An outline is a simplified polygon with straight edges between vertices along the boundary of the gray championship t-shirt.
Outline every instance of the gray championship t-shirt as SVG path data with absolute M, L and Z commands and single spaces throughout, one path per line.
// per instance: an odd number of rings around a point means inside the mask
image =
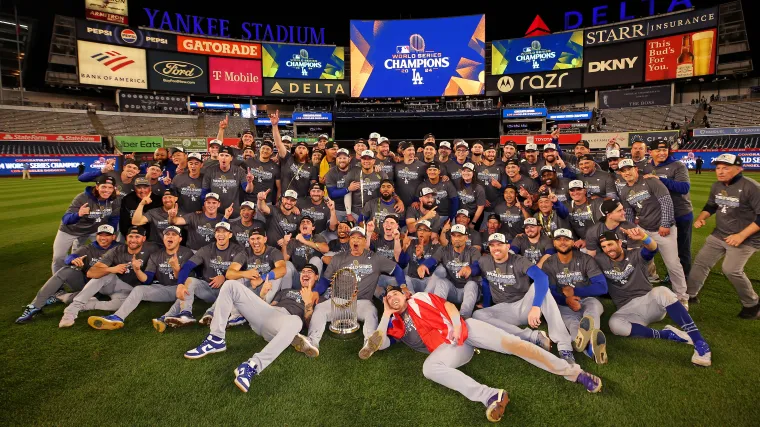
M 310 216 L 313 220 L 313 224 L 315 228 L 314 233 L 319 234 L 328 229 L 328 226 L 330 218 L 330 210 L 324 200 L 318 205 L 314 204 L 310 197 L 306 196 L 307 197 L 300 198 L 297 202 L 297 206 L 300 210 L 302 216 Z
M 478 262 L 484 279 L 488 281 L 490 291 L 493 305 L 503 303 L 513 303 L 522 300 L 529 289 L 531 285 L 531 280 L 527 273 L 528 269 L 534 266 L 532 262 L 523 256 L 514 254 L 510 254 L 507 260 L 501 263 L 497 263 L 491 255 L 485 255 Z
M 241 258 L 235 258 L 241 255 L 245 256 L 245 249 L 231 240 L 228 246 L 225 250 L 218 249 L 216 242 L 210 244 L 203 247 L 193 255 L 190 261 L 199 266 L 202 266 L 200 279 L 209 282 L 216 276 L 224 276 L 232 262 L 239 262 Z
M 477 165 L 476 168 L 475 175 L 484 187 L 486 198 L 490 203 L 492 209 L 497 202 L 503 200 L 503 186 L 500 188 L 496 188 L 491 185 L 491 180 L 493 179 L 502 184 L 502 180 L 505 176 L 504 168 L 504 164 L 498 161 L 497 161 L 491 166 L 486 166 L 485 164 Z
M 372 300 L 380 274 L 392 275 L 393 271 L 397 266 L 396 262 L 367 250 L 364 250 L 360 256 L 353 256 L 350 251 L 338 253 L 333 258 L 326 270 L 323 276 L 331 280 L 334 274 L 342 268 L 348 268 L 357 274 L 359 280 L 358 285 L 358 294 L 357 298 L 360 300 Z
M 448 246 L 439 248 L 432 256 L 438 264 L 443 265 L 446 270 L 448 280 L 457 288 L 463 288 L 468 281 L 474 281 L 479 284 L 479 276 L 471 276 L 466 279 L 458 276 L 459 270 L 466 266 L 470 266 L 475 261 L 479 260 L 481 256 L 480 250 L 471 246 L 466 246 L 461 253 L 457 253 L 450 243 Z
M 410 315 L 405 311 L 400 317 L 404 324 L 405 331 L 404 336 L 399 340 L 414 350 L 419 352 L 428 354 L 429 352 L 417 330 Z
M 422 247 L 422 257 L 417 257 L 417 240 L 413 240 L 409 247 L 407 248 L 406 252 L 409 258 L 409 261 L 406 274 L 410 277 L 420 279 L 417 270 L 422 261 L 429 258 L 440 248 L 440 244 L 434 244 L 430 242 Z
M 682 162 L 675 161 L 669 164 L 655 167 L 652 173 L 658 177 L 668 179 L 673 181 L 690 183 L 688 170 Z M 693 212 L 693 209 L 689 194 L 683 194 L 673 191 L 668 190 L 673 203 L 674 217 L 677 218 Z
M 297 271 L 302 270 L 312 257 L 316 256 L 321 258 L 322 253 L 312 247 L 303 244 L 299 242 L 294 238 L 291 238 L 287 245 L 287 249 L 290 259 Z M 316 234 L 311 236 L 311 241 L 317 243 L 327 243 L 327 240 L 322 235 Z
M 148 219 L 149 233 L 149 241 L 156 243 L 163 246 L 163 230 L 169 226 L 168 221 L 168 212 L 162 207 L 154 209 L 144 212 L 144 217 Z
M 282 253 L 279 249 L 274 248 L 267 245 L 263 253 L 259 255 L 255 254 L 250 248 L 246 249 L 242 255 L 234 260 L 242 265 L 246 271 L 257 270 L 262 278 L 275 268 L 276 262 L 284 260 Z
M 570 228 L 570 224 L 567 218 L 560 218 L 556 211 L 552 210 L 548 216 L 539 211 L 534 214 L 534 218 L 536 218 L 538 225 L 542 227 L 542 232 L 548 236 L 553 236 L 554 231 L 560 228 Z
M 445 222 L 437 212 L 437 208 L 435 211 L 436 212 L 432 219 L 429 220 L 431 225 L 431 231 L 435 233 L 439 233 L 444 222 Z M 406 207 L 406 219 L 413 219 L 418 222 L 424 215 L 420 210 L 413 207 Z
M 620 309 L 633 299 L 646 295 L 652 290 L 652 286 L 647 278 L 647 269 L 648 261 L 643 258 L 641 254 L 643 248 L 625 252 L 625 258 L 620 261 L 613 261 L 606 254 L 600 253 L 595 256 L 596 261 L 607 279 L 608 291 L 616 307 Z
M 416 190 L 426 177 L 427 164 L 415 159 L 410 165 L 403 162 L 397 163 L 389 176 L 392 176 L 395 183 L 395 190 L 397 194 L 407 208 L 418 195 Z
M 512 249 L 515 253 L 519 252 L 514 249 L 518 249 L 520 254 L 535 264 L 549 251 L 553 251 L 554 249 L 552 240 L 542 232 L 537 243 L 532 243 L 526 234 L 517 235 L 512 241 L 510 245 Z
M 141 283 L 137 278 L 132 268 L 132 263 L 133 254 L 129 254 L 127 245 L 119 245 L 106 252 L 102 257 L 100 262 L 110 267 L 121 264 L 127 264 L 127 271 L 123 274 L 117 274 L 118 278 L 124 282 L 132 286 L 140 285 Z M 142 262 L 142 269 L 146 267 L 149 256 L 153 253 L 161 250 L 159 246 L 150 242 L 145 242 L 139 252 L 133 255 Z
M 590 176 L 581 175 L 577 178 L 584 182 L 588 197 L 597 196 L 604 199 L 609 194 L 617 194 L 617 189 L 613 180 L 609 174 L 603 171 L 595 170 Z
M 716 226 L 712 234 L 722 240 L 732 234 L 739 233 L 751 223 L 755 221 L 760 212 L 760 192 L 757 181 L 742 177 L 727 186 L 720 182 L 716 182 L 712 185 L 707 204 L 717 206 L 716 217 Z M 760 248 L 760 233 L 755 233 L 742 243 L 755 248 Z
M 536 180 L 533 179 L 526 175 L 521 175 L 519 180 L 513 181 L 509 179 L 512 184 L 517 190 L 518 198 L 520 193 L 519 191 L 521 187 L 525 187 L 528 193 L 532 195 L 538 193 L 539 186 Z
M 367 174 L 360 168 L 355 168 L 350 170 L 346 177 L 347 186 L 354 182 L 362 182 L 362 188 L 352 192 L 352 212 L 357 213 L 361 212 L 364 205 L 375 198 L 379 198 L 379 194 L 380 182 L 388 177 L 383 173 L 378 173 L 374 172 Z
M 386 203 L 380 198 L 377 198 L 366 203 L 364 207 L 361 211 L 365 221 L 374 219 L 377 226 L 376 231 L 381 228 L 386 217 L 390 215 L 397 215 L 394 208 L 396 201 L 392 199 L 390 204 Z M 405 225 L 401 223 L 400 226 Z M 353 214 L 356 214 L 355 210 Z
M 500 218 L 502 226 L 500 231 L 502 232 L 509 241 L 513 240 L 517 235 L 523 233 L 524 229 L 523 223 L 524 219 L 523 214 L 521 209 L 515 205 L 507 207 L 506 202 L 503 201 L 494 207 L 494 211 Z
M 552 187 L 551 189 L 555 194 L 559 202 L 564 202 L 570 200 L 569 191 L 569 186 L 570 180 L 563 178 L 558 178 L 556 187 Z
M 329 188 L 339 188 L 337 189 L 347 188 L 349 184 L 346 180 L 346 177 L 349 171 L 342 171 L 336 167 L 331 168 L 325 176 L 325 186 Z M 336 211 L 344 212 L 346 211 L 344 199 L 343 197 L 339 197 L 334 199 Z
M 383 256 L 395 262 L 396 262 L 394 255 L 395 240 L 392 239 L 388 240 L 385 239 L 382 230 L 376 242 L 372 243 L 374 249 L 372 250 L 377 254 Z
M 589 278 L 602 274 L 598 265 L 591 256 L 574 249 L 572 252 L 573 256 L 570 262 L 566 264 L 560 261 L 558 254 L 551 255 L 543 264 L 542 269 L 548 276 L 550 285 L 559 288 L 570 286 L 575 288 L 588 287 L 591 283 Z
M 233 237 L 238 244 L 246 248 L 250 247 L 249 237 L 252 229 L 262 225 L 256 221 L 252 221 L 251 225 L 247 226 L 243 224 L 240 217 L 230 221 L 231 230 L 233 234 Z
M 290 234 L 297 230 L 300 216 L 293 213 L 289 214 L 284 214 L 279 207 L 270 206 L 270 215 L 266 215 L 267 223 L 267 243 L 269 246 L 278 247 L 277 241 L 283 238 L 285 234 Z
M 82 273 L 86 273 L 89 269 L 91 267 L 98 262 L 100 262 L 104 254 L 109 250 L 121 245 L 122 244 L 114 241 L 110 247 L 106 248 L 102 248 L 94 242 L 84 246 L 79 247 L 74 253 L 77 258 L 85 256 L 81 270 Z M 73 266 L 71 267 L 72 268 L 79 269 Z
M 660 180 L 655 178 L 649 178 L 645 179 L 641 177 L 632 187 L 627 185 L 622 189 L 620 194 L 621 200 L 625 207 L 631 209 L 638 220 L 638 225 L 645 230 L 652 231 L 658 230 L 663 224 L 661 224 L 662 203 L 661 198 L 667 198 L 668 202 L 672 205 L 672 200 L 666 187 L 662 184 Z M 669 227 L 673 225 L 673 218 L 671 217 L 666 225 Z
M 471 220 L 478 206 L 485 206 L 486 198 L 485 191 L 482 185 L 474 183 L 465 186 L 461 181 L 458 181 L 455 187 L 457 188 L 457 194 L 460 200 L 460 209 L 467 209 L 471 215 Z
M 222 217 L 209 218 L 202 212 L 198 213 L 191 213 L 183 215 L 188 233 L 188 240 L 187 245 L 190 249 L 197 250 L 215 241 L 215 225 L 222 221 Z
M 177 190 L 179 195 L 177 203 L 179 212 L 182 214 L 194 212 L 202 210 L 203 204 L 202 194 L 203 174 L 202 174 L 197 178 L 191 178 L 188 173 L 184 173 L 176 176 L 172 181 L 171 187 Z
M 420 184 L 416 190 L 416 194 L 419 194 L 422 188 L 430 188 L 436 191 L 435 199 L 438 207 L 437 210 L 438 214 L 443 218 L 447 218 L 451 215 L 449 198 L 458 197 L 456 189 L 450 180 L 446 182 L 439 180 L 437 184 L 431 184 L 427 179 L 424 182 Z
M 232 204 L 234 207 L 235 212 L 239 212 L 240 194 L 244 192 L 242 186 L 245 182 L 247 186 L 246 173 L 242 168 L 232 165 L 228 171 L 224 172 L 218 166 L 214 167 L 210 167 L 204 171 L 203 188 L 220 196 L 220 205 L 219 210 L 221 213 Z
M 573 232 L 579 239 L 586 239 L 587 232 L 588 228 L 598 222 L 602 216 L 600 208 L 604 200 L 600 198 L 592 199 L 587 199 L 586 203 L 581 204 L 573 200 L 569 200 L 563 203 L 569 212 L 568 219 Z
M 177 278 L 172 267 L 168 262 L 173 256 L 167 254 L 166 250 L 160 250 L 151 254 L 148 259 L 147 266 L 144 270 L 145 273 L 150 272 L 154 273 L 152 284 L 157 284 L 167 286 L 177 286 Z M 178 263 L 180 267 L 193 256 L 192 250 L 181 245 L 176 252 Z
M 629 249 L 641 247 L 641 243 L 636 241 L 628 241 L 623 229 L 629 230 L 638 227 L 634 224 L 626 221 L 613 230 L 609 229 L 604 222 L 599 222 L 589 227 L 586 232 L 586 249 L 592 251 L 600 251 L 601 249 L 599 238 L 604 232 L 610 231 L 614 231 L 617 237 L 619 238 L 624 249 Z
M 289 152 L 286 157 L 280 160 L 281 168 L 281 185 L 282 195 L 289 189 L 296 191 L 299 197 L 304 197 L 308 195 L 311 181 L 318 181 L 318 169 L 313 166 L 309 158 L 305 163 L 296 163 L 294 158 Z
M 281 166 L 273 161 L 261 162 L 258 157 L 254 157 L 245 161 L 244 167 L 249 168 L 254 178 L 253 182 L 255 190 L 251 193 L 245 193 L 244 197 L 246 201 L 257 202 L 258 193 L 270 190 L 267 196 L 266 203 L 270 204 L 275 202 L 277 194 L 276 181 L 281 179 Z M 300 192 L 298 196 L 303 196 Z M 284 187 L 282 191 L 284 194 Z
M 276 306 L 283 307 L 292 315 L 298 316 L 303 322 L 305 311 L 305 306 L 300 290 L 288 289 L 278 291 L 272 302 L 276 302 Z
M 65 213 L 71 213 L 78 214 L 79 210 L 82 205 L 87 204 L 90 209 L 90 213 L 84 217 L 80 217 L 76 223 L 70 224 L 60 224 L 59 230 L 74 236 L 85 236 L 96 233 L 99 226 L 108 224 L 111 217 L 115 217 L 120 215 L 121 205 L 121 199 L 116 197 L 102 201 L 95 201 L 88 190 L 77 195 L 73 200 Z

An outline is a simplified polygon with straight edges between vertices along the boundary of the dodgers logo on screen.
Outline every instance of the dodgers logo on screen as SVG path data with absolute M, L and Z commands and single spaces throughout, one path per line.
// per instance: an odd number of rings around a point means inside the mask
M 297 69 L 301 69 L 301 75 L 307 77 L 309 76 L 308 70 L 317 69 L 322 69 L 322 63 L 318 60 L 310 58 L 307 49 L 300 49 L 299 53 L 293 54 L 292 58 L 286 62 L 286 66 L 290 68 Z
M 522 52 L 515 58 L 517 62 L 532 63 L 532 69 L 541 69 L 541 63 L 547 60 L 556 58 L 556 52 L 548 49 L 542 49 L 541 43 L 537 40 L 534 40 L 531 44 L 531 46 L 523 48 Z
M 424 73 L 429 73 L 437 69 L 444 68 L 448 68 L 450 64 L 449 57 L 445 57 L 439 52 L 425 50 L 425 39 L 419 34 L 414 34 L 410 36 L 409 45 L 396 46 L 396 53 L 391 58 L 384 61 L 385 68 L 391 70 L 397 70 L 402 73 L 407 73 L 411 70 L 411 80 L 414 85 L 420 85 L 424 84 L 424 79 L 418 70 L 422 68 Z

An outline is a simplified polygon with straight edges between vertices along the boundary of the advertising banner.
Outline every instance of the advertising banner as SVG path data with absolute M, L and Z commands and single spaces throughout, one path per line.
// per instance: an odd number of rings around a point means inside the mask
M 341 79 L 345 78 L 344 61 L 344 47 L 328 46 L 314 46 L 264 43 L 263 48 L 263 76 L 268 78 L 321 79 Z
M 502 118 L 522 118 L 545 117 L 547 114 L 547 108 L 522 108 L 518 109 L 502 109 Z
M 222 142 L 224 146 L 238 147 L 240 139 L 238 138 L 224 138 Z M 208 137 L 210 138 L 206 138 L 207 143 L 215 139 L 217 139 L 213 137 Z
M 604 91 L 599 91 L 600 108 L 621 108 L 647 106 L 666 105 L 671 105 L 671 85 L 661 85 L 659 86 L 654 86 Z
M 147 51 L 149 89 L 183 92 L 208 93 L 208 71 L 207 56 L 191 55 L 169 52 Z
M 89 19 L 128 25 L 128 0 L 110 0 L 106 1 L 102 0 L 85 0 L 86 17 Z
M 271 126 L 271 120 L 268 118 L 258 118 L 254 120 L 255 127 L 256 126 Z M 291 118 L 280 118 L 278 126 L 291 125 L 293 124 L 293 119 Z
M 176 35 L 173 34 L 142 30 L 138 28 L 130 28 L 119 25 L 83 20 L 76 20 L 77 28 L 77 39 L 113 44 L 140 48 L 176 51 L 177 47 L 176 40 Z
M 209 92 L 213 94 L 247 95 L 254 96 L 262 96 L 262 72 L 261 61 L 255 60 L 247 60 L 211 57 L 209 60 L 209 75 L 210 77 Z
M 739 156 L 743 162 L 743 167 L 745 170 L 760 171 L 760 150 L 748 150 L 744 151 L 726 150 L 677 150 L 672 153 L 676 160 L 680 161 L 686 165 L 688 169 L 696 169 L 696 158 L 700 156 L 703 160 L 702 169 L 715 169 L 715 165 L 711 164 L 713 160 L 722 154 L 733 154 Z
M 486 81 L 486 95 L 491 96 L 495 96 L 501 94 L 519 94 L 541 92 L 566 91 L 578 89 L 582 89 L 582 81 L 583 71 L 579 69 L 562 70 L 545 72 L 503 76 L 487 76 Z
M 163 137 L 163 147 L 168 149 L 181 147 L 187 152 L 207 152 L 207 138 L 187 137 Z
M 360 21 L 354 20 L 350 21 L 351 97 L 396 97 L 478 95 L 483 93 L 485 69 L 485 15 L 442 18 L 376 21 Z
M 649 40 L 646 43 L 646 62 L 645 81 L 665 80 L 715 74 L 717 35 L 717 29 L 709 29 L 700 32 Z
M 626 22 L 619 24 L 587 29 L 584 36 L 584 46 L 586 47 L 617 43 L 676 34 L 710 28 L 718 27 L 718 7 L 708 8 L 709 9 L 696 10 L 634 22 Z
M 332 113 L 326 112 L 294 112 L 292 116 L 292 120 L 297 121 L 309 121 L 313 122 L 318 121 L 332 121 Z
M 679 130 L 672 130 L 670 131 L 643 131 L 629 132 L 629 145 L 641 141 L 645 142 L 649 147 L 652 143 L 659 142 L 666 142 L 669 144 L 673 144 L 679 136 Z
M 565 121 L 586 120 L 590 120 L 592 116 L 592 111 L 580 111 L 576 112 L 566 112 L 548 113 L 548 119 L 558 121 Z
M 114 144 L 117 149 L 123 153 L 142 152 L 154 152 L 156 148 L 163 148 L 163 138 L 160 136 L 114 136 L 115 143 Z
M 65 134 L 39 134 L 17 133 L 0 133 L 0 140 L 5 141 L 41 141 L 64 142 L 86 142 L 101 143 L 102 140 L 100 135 L 87 135 Z
M 285 79 L 264 79 L 264 96 L 281 97 L 308 98 L 332 98 L 340 96 L 348 96 L 349 92 L 349 83 L 344 80 L 307 80 Z
M 645 58 L 644 49 L 644 41 L 631 43 L 602 46 L 596 48 L 586 49 L 584 69 L 584 87 L 590 88 L 595 87 L 640 83 L 643 79 Z
M 39 156 L 41 157 L 18 155 L 5 155 L 0 157 L 0 176 L 21 175 L 25 163 L 30 164 L 30 174 L 77 174 L 80 163 L 85 166 L 85 172 L 91 172 L 102 169 L 106 165 L 106 160 L 113 159 L 117 160 L 119 156 Z
M 710 128 L 694 129 L 693 134 L 694 137 L 723 136 L 750 135 L 760 135 L 760 127 L 736 127 L 734 128 Z
M 579 68 L 583 66 L 583 31 L 572 32 L 533 37 L 529 37 L 514 39 L 492 41 L 492 75 L 513 74 Z
M 182 52 L 195 54 L 254 59 L 261 59 L 261 44 L 257 43 L 238 42 L 238 41 L 181 36 L 177 36 L 177 51 Z
M 147 89 L 146 60 L 145 50 L 127 47 L 109 45 L 79 40 L 77 46 L 79 83 L 91 85 Z
M 119 104 L 121 111 L 128 112 L 154 112 L 161 111 L 175 113 L 179 114 L 187 111 L 187 100 L 185 96 L 167 95 L 154 95 L 146 93 L 129 92 L 121 91 L 119 95 Z
M 583 133 L 581 139 L 588 141 L 591 149 L 605 149 L 608 143 L 615 141 L 621 148 L 625 148 L 629 146 L 629 132 L 618 132 L 616 133 Z
M 541 135 L 504 135 L 500 136 L 500 142 L 503 146 L 507 141 L 513 141 L 519 145 L 524 145 L 530 143 L 534 143 L 540 146 L 552 142 L 552 136 L 547 134 L 543 134 Z M 560 134 L 559 141 L 560 144 L 573 144 L 581 140 L 582 135 L 578 133 L 579 134 Z

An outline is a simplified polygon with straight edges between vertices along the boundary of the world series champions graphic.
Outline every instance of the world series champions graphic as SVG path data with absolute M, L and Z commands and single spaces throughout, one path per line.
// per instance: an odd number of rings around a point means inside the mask
M 458 95 L 477 95 L 483 93 L 485 82 L 485 15 L 412 20 L 372 21 L 351 21 L 351 96 L 359 97 L 453 96 Z
M 344 79 L 344 47 L 328 46 L 294 45 L 266 43 L 263 47 L 263 53 L 262 57 L 264 77 L 273 78 L 318 79 Z

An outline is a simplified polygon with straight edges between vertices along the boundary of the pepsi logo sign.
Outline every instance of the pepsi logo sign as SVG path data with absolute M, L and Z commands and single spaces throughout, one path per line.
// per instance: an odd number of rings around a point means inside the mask
M 121 37 L 124 42 L 129 43 L 135 43 L 138 39 L 137 35 L 134 30 L 128 29 L 124 29 L 121 33 Z

